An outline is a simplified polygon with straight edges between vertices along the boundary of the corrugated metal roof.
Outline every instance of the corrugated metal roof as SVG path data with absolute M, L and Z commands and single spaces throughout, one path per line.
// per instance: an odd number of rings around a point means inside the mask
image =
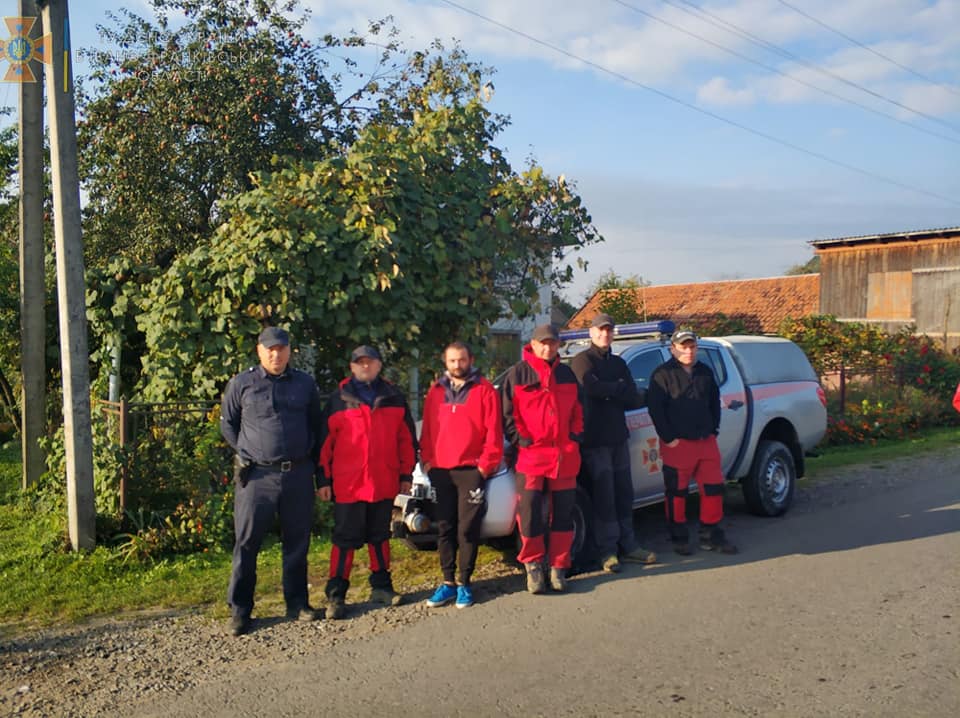
M 947 228 L 930 229 L 888 233 L 813 240 L 808 243 L 815 247 L 821 247 L 838 244 L 846 245 L 871 242 L 886 243 L 893 241 L 917 241 L 930 238 L 943 238 L 953 236 L 960 236 L 960 227 L 951 227 Z

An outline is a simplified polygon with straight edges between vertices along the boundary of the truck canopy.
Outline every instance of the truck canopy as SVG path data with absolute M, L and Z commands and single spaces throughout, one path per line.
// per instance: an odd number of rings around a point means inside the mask
M 820 381 L 803 351 L 792 341 L 779 337 L 734 335 L 716 338 L 729 348 L 739 367 L 745 384 L 753 385 L 797 381 Z

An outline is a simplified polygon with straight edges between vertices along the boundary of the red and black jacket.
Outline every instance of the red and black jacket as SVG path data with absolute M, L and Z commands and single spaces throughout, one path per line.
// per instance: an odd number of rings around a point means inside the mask
M 576 476 L 580 467 L 579 443 L 583 430 L 583 418 L 576 377 L 571 369 L 557 359 L 551 364 L 535 356 L 528 344 L 523 350 L 523 359 L 509 370 L 501 388 L 505 435 L 517 457 L 516 468 L 517 472 L 533 476 L 545 476 L 553 478 Z
M 398 494 L 400 480 L 410 480 L 416 459 L 415 429 L 405 396 L 395 385 L 379 378 L 372 384 L 375 391 L 372 403 L 368 404 L 359 397 L 350 378 L 340 383 L 339 391 L 331 395 L 325 410 L 319 463 L 322 475 L 319 481 L 320 486 L 332 484 L 335 500 L 340 503 L 373 502 L 394 498 Z
M 503 436 L 500 400 L 495 388 L 475 369 L 458 390 L 454 388 L 448 375 L 444 374 L 429 390 L 425 399 L 420 441 L 420 460 L 436 468 L 447 469 L 465 466 L 476 466 L 487 478 L 497 471 L 503 455 Z

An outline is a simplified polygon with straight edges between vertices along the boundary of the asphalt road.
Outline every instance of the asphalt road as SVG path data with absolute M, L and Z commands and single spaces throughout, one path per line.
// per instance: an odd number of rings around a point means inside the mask
M 730 511 L 730 534 L 744 550 L 732 558 L 700 552 L 685 560 L 666 552 L 657 510 L 640 512 L 649 526 L 646 539 L 665 555 L 663 564 L 648 568 L 632 567 L 616 578 L 596 574 L 575 578 L 567 595 L 532 596 L 521 592 L 491 598 L 464 612 L 448 607 L 394 631 L 334 643 L 296 661 L 225 669 L 223 677 L 153 703 L 124 707 L 124 714 L 150 716 L 267 716 L 353 715 L 364 716 L 619 716 L 960 716 L 960 479 L 953 470 L 937 473 L 935 465 L 883 485 L 851 483 L 848 492 L 811 492 L 785 518 L 757 520 L 735 507 Z

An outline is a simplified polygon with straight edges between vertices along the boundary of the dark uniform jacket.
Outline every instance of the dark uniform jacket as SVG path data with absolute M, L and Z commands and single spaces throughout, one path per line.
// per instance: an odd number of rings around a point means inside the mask
M 629 438 L 629 432 L 624 417 L 624 411 L 641 408 L 641 401 L 634 381 L 624 360 L 620 357 L 591 343 L 590 347 L 574 356 L 570 365 L 579 382 L 584 414 L 585 427 L 583 444 L 584 448 L 616 446 Z
M 669 443 L 676 439 L 701 439 L 718 434 L 721 416 L 720 396 L 713 372 L 708 366 L 699 361 L 694 364 L 692 374 L 688 375 L 676 358 L 672 358 L 652 372 L 646 399 L 649 412 L 657 433 L 662 442 Z
M 579 441 L 582 440 L 583 418 L 576 378 L 571 369 L 557 359 L 551 364 L 535 356 L 528 345 L 523 348 L 523 359 L 509 370 L 500 389 L 504 420 L 504 432 L 516 457 L 516 472 L 534 476 L 544 476 L 552 478 L 565 478 L 576 476 L 580 467 Z
M 221 433 L 229 445 L 245 460 L 260 464 L 272 464 L 277 462 L 310 460 L 315 463 L 318 455 L 322 415 L 322 405 L 316 382 L 309 374 L 289 367 L 279 376 L 272 376 L 259 364 L 233 377 L 226 387 L 221 404 Z
M 410 480 L 416 461 L 415 429 L 405 396 L 395 385 L 378 377 L 370 386 L 372 402 L 368 403 L 361 398 L 354 381 L 349 378 L 340 383 L 340 389 L 331 396 L 324 412 L 324 426 L 320 456 L 321 486 L 332 484 L 336 501 L 342 503 L 375 502 L 393 498 L 398 494 L 400 479 Z

